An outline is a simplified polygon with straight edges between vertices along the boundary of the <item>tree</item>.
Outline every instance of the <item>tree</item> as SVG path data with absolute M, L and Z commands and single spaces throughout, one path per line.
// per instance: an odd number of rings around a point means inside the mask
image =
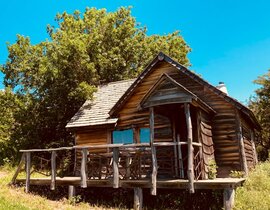
M 268 70 L 267 74 L 258 77 L 258 79 L 254 81 L 257 84 L 261 86 L 261 87 L 256 90 L 256 96 L 251 99 L 249 105 L 249 106 L 253 111 L 262 127 L 262 131 L 260 135 L 257 139 L 257 148 L 260 160 L 265 160 L 268 158 L 268 154 L 270 147 L 270 70 Z
M 138 75 L 153 56 L 162 51 L 173 57 L 185 66 L 189 65 L 187 54 L 190 50 L 178 31 L 163 36 L 157 35 L 148 36 L 145 27 L 141 27 L 131 15 L 131 8 L 121 8 L 114 12 L 108 12 L 104 9 L 87 8 L 83 14 L 76 10 L 73 14 L 63 13 L 56 16 L 57 27 L 51 26 L 47 27 L 49 39 L 35 45 L 31 44 L 30 38 L 18 35 L 16 43 L 8 45 L 8 59 L 1 69 L 5 76 L 4 82 L 7 87 L 11 87 L 15 95 L 20 98 L 24 105 L 20 112 L 15 119 L 17 126 L 10 138 L 19 138 L 22 148 L 67 145 L 73 142 L 69 133 L 65 130 L 65 126 L 85 100 L 90 98 L 98 85 L 118 80 L 132 78 Z

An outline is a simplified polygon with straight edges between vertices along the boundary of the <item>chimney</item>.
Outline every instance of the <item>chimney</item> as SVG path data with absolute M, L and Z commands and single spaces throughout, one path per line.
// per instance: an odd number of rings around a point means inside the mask
M 228 93 L 226 85 L 225 86 L 224 82 L 219 82 L 219 84 L 215 87 L 218 89 L 228 95 Z

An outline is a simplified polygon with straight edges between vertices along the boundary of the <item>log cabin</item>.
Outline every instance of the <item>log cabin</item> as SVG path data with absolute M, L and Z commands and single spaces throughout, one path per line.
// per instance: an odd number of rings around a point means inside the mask
M 17 171 L 12 179 L 12 183 L 21 182 L 26 183 L 26 192 L 28 192 L 30 184 L 37 185 L 50 185 L 53 191 L 56 185 L 69 185 L 70 193 L 74 194 L 74 186 L 89 187 L 111 187 L 134 188 L 134 209 L 142 209 L 142 188 L 150 188 L 152 195 L 157 195 L 157 188 L 186 189 L 192 194 L 197 189 L 224 189 L 224 206 L 226 210 L 233 208 L 234 189 L 243 183 L 245 179 L 231 179 L 230 175 L 232 171 L 242 171 L 245 177 L 257 162 L 257 157 L 254 143 L 256 134 L 261 129 L 252 111 L 235 99 L 229 96 L 223 83 L 216 87 L 210 84 L 202 78 L 165 54 L 160 52 L 146 67 L 137 78 L 128 80 L 113 82 L 99 86 L 92 100 L 87 100 L 65 127 L 70 131 L 74 133 L 76 146 L 61 148 L 22 150 L 23 155 Z M 51 165 L 50 179 L 42 178 L 30 178 L 31 172 L 31 153 L 46 152 L 51 153 L 51 159 L 46 161 Z M 72 150 L 75 155 L 73 177 L 57 177 L 56 160 L 56 152 Z M 27 175 L 25 179 L 17 179 L 18 174 L 24 162 Z
M 85 146 L 105 144 L 138 144 L 149 143 L 156 146 L 151 150 L 156 149 L 157 167 L 157 177 L 171 177 L 184 179 L 193 177 L 197 179 L 207 179 L 214 161 L 217 167 L 217 177 L 229 177 L 231 171 L 242 171 L 246 174 L 257 162 L 256 152 L 254 142 L 255 132 L 260 130 L 260 126 L 251 110 L 227 94 L 222 88 L 213 86 L 196 74 L 161 52 L 152 60 L 136 79 L 113 82 L 100 86 L 94 96 L 94 100 L 86 102 L 65 127 L 75 133 L 75 146 Z M 147 155 L 151 156 L 151 152 L 144 151 L 142 156 L 147 163 Z M 108 152 L 102 149 L 94 149 L 91 153 Z

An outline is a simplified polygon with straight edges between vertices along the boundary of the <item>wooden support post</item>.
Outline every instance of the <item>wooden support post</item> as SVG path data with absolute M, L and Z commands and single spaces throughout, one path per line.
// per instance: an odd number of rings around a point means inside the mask
M 255 141 L 255 134 L 253 129 L 251 132 L 251 140 L 253 151 L 253 156 L 255 165 L 256 164 L 258 163 L 257 150 L 256 152 Z
M 153 143 L 154 143 L 154 108 L 152 107 L 150 107 L 150 140 L 151 149 L 152 163 L 152 167 L 151 184 L 151 193 L 152 195 L 156 195 L 156 188 L 157 170 L 157 162 L 156 153 L 156 149 Z
M 119 188 L 119 149 L 120 148 L 117 147 L 113 148 L 113 188 Z
M 74 185 L 69 185 L 68 188 L 68 197 L 70 200 L 73 196 L 74 198 L 76 194 L 75 187 Z
M 242 129 L 241 120 L 238 110 L 234 110 L 236 111 L 236 122 L 237 136 L 239 143 L 240 152 L 242 163 L 242 169 L 244 172 L 246 177 L 248 174 L 248 168 L 246 156 L 245 152 L 244 141 L 242 133 Z
M 135 189 L 134 187 L 134 210 L 142 210 L 143 204 L 143 193 L 142 188 L 140 188 L 136 187 Z
M 177 151 L 177 147 L 178 146 L 174 145 L 174 164 L 175 172 L 175 176 L 178 177 L 178 176 L 180 165 L 178 169 L 178 158 Z M 174 119 L 172 123 L 173 137 L 173 142 L 177 142 L 176 131 L 176 127 L 175 123 L 176 123 Z
M 81 152 L 82 152 L 81 168 L 81 187 L 83 188 L 87 188 L 87 157 L 89 152 L 87 148 L 83 148 Z
M 13 177 L 12 178 L 10 185 L 11 184 L 15 184 L 16 180 L 17 177 L 20 172 L 23 165 L 26 161 L 25 160 L 26 156 L 25 153 L 23 153 L 17 169 Z
M 201 121 L 201 111 L 199 108 L 197 111 L 197 128 L 198 142 L 202 144 L 201 148 L 200 146 L 199 149 L 200 155 L 201 167 L 200 167 L 201 169 L 202 179 L 208 179 L 208 175 L 205 171 L 205 166 L 204 162 L 205 163 L 203 152 L 203 143 L 202 138 Z
M 195 192 L 194 187 L 194 166 L 193 162 L 194 154 L 194 149 L 192 143 L 193 139 L 192 138 L 192 125 L 190 112 L 190 108 L 189 104 L 185 103 L 184 106 L 186 119 L 187 129 L 188 147 L 188 168 L 187 173 L 189 181 L 189 191 L 190 193 L 194 193 Z
M 51 156 L 51 183 L 50 188 L 51 190 L 55 190 L 56 173 L 56 151 L 52 151 Z
M 225 210 L 232 210 L 234 206 L 234 202 L 235 190 L 232 188 L 227 188 L 229 189 L 224 189 L 223 197 L 224 207 Z
M 182 145 L 178 144 L 178 154 L 179 168 L 180 178 L 184 178 L 184 171 L 183 160 L 181 146 Z M 180 136 L 178 135 L 177 135 L 177 141 L 179 144 L 180 140 Z
M 26 152 L 26 183 L 25 192 L 28 193 L 29 193 L 30 186 L 30 182 L 31 168 L 31 154 L 30 152 Z

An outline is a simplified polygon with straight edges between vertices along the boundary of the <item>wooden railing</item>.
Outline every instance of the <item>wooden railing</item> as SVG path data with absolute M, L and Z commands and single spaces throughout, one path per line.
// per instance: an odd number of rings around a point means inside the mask
M 17 177 L 22 168 L 22 167 L 25 162 L 26 178 L 26 192 L 30 191 L 29 190 L 31 171 L 31 153 L 45 152 L 50 153 L 50 167 L 51 183 L 50 187 L 53 191 L 55 188 L 57 172 L 57 160 L 56 162 L 57 152 L 70 151 L 74 152 L 74 151 L 81 153 L 80 175 L 81 177 L 81 188 L 87 188 L 87 181 L 92 178 L 107 179 L 112 180 L 112 185 L 115 189 L 119 187 L 119 180 L 124 179 L 150 179 L 151 176 L 151 184 L 152 188 L 151 192 L 156 192 L 156 185 L 158 173 L 159 172 L 158 163 L 161 167 L 162 160 L 159 155 L 158 151 L 167 148 L 184 145 L 188 145 L 188 142 L 161 142 L 159 143 L 155 143 L 151 146 L 149 143 L 133 144 L 115 144 L 93 145 L 82 146 L 66 147 L 51 149 L 42 149 L 20 150 L 23 154 L 17 170 L 12 179 L 12 183 L 15 183 Z M 195 159 L 191 161 L 196 165 L 191 168 L 187 167 L 186 169 L 187 173 L 193 173 L 193 178 L 195 173 L 198 178 L 197 171 L 199 171 L 200 157 L 201 156 L 197 154 L 191 156 Z M 169 155 L 167 161 L 172 161 L 170 166 L 174 167 L 174 162 L 175 158 Z M 98 149 L 104 149 L 111 152 L 107 153 L 94 153 Z M 201 147 L 200 143 L 193 142 L 191 146 Z M 184 169 L 182 165 L 182 168 L 174 169 L 182 172 Z M 182 157 L 182 161 L 189 158 L 188 154 L 186 157 Z M 95 169 L 98 174 L 95 174 Z M 169 162 L 165 164 L 170 165 Z M 200 151 L 199 149 L 195 151 Z

